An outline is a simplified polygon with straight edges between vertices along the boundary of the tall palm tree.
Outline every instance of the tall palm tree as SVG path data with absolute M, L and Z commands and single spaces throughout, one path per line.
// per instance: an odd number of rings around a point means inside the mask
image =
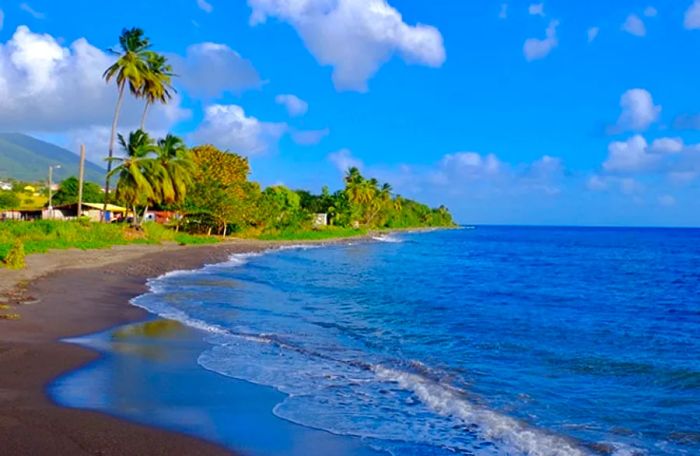
M 109 145 L 107 174 L 105 180 L 105 195 L 104 214 L 106 210 L 109 197 L 110 181 L 114 151 L 114 146 L 119 117 L 127 84 L 131 93 L 136 96 L 140 96 L 144 80 L 149 71 L 148 61 L 150 42 L 144 35 L 143 29 L 135 28 L 123 30 L 119 40 L 119 50 L 111 50 L 111 53 L 118 56 L 117 61 L 104 72 L 103 77 L 108 83 L 113 79 L 117 80 L 118 96 L 114 114 Z
M 175 75 L 171 66 L 168 62 L 166 57 L 160 54 L 153 52 L 148 52 L 147 62 L 148 66 L 148 71 L 144 79 L 140 95 L 146 100 L 141 121 L 141 130 L 145 130 L 145 125 L 146 119 L 150 106 L 156 102 L 160 102 L 165 105 L 172 97 L 172 92 L 176 92 L 172 85 L 172 79 Z
M 186 195 L 187 187 L 192 183 L 195 166 L 191 158 L 189 149 L 186 146 L 181 138 L 169 134 L 163 139 L 159 140 L 155 149 L 156 158 L 155 159 L 158 163 L 156 181 L 151 183 L 157 192 L 161 202 L 168 204 L 179 203 L 184 201 Z
M 154 144 L 150 137 L 140 129 L 130 133 L 127 140 L 120 134 L 118 139 L 126 157 L 113 157 L 108 161 L 118 164 L 108 174 L 109 179 L 114 175 L 118 175 L 116 196 L 122 200 L 132 209 L 134 216 L 134 226 L 139 226 L 138 205 L 144 205 L 157 198 L 153 185 L 153 175 L 158 174 L 158 165 L 154 159 Z

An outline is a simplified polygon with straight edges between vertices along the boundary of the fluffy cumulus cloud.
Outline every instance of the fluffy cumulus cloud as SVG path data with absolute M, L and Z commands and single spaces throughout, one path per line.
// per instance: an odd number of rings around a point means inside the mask
M 592 43 L 597 37 L 598 36 L 600 31 L 599 27 L 590 27 L 587 31 L 587 35 L 588 43 Z
M 624 177 L 628 178 L 643 176 L 647 178 L 660 177 L 675 184 L 686 184 L 693 181 L 700 173 L 700 145 L 688 145 L 680 138 L 667 137 L 657 138 L 649 144 L 645 138 L 640 135 L 636 135 L 624 141 L 616 141 L 611 143 L 608 148 L 608 155 L 602 166 L 602 174 L 599 181 L 593 180 L 589 181 L 589 189 L 599 189 L 601 181 L 606 184 L 611 181 L 618 181 Z
M 651 93 L 644 89 L 638 88 L 627 90 L 621 97 L 620 104 L 622 112 L 617 122 L 616 126 L 613 130 L 618 131 L 643 131 L 649 128 L 649 126 L 658 120 L 662 107 L 654 104 Z
M 544 9 L 544 4 L 542 3 L 536 3 L 538 4 L 533 4 L 529 5 L 528 11 L 530 15 L 536 15 L 544 17 L 545 16 Z
M 269 151 L 274 150 L 282 135 L 286 133 L 288 128 L 286 124 L 263 122 L 252 116 L 247 116 L 243 108 L 237 105 L 223 105 L 217 104 L 205 107 L 205 116 L 202 123 L 190 138 L 194 142 L 212 144 L 219 148 L 249 156 L 263 154 Z
M 545 57 L 558 45 L 557 28 L 560 23 L 556 20 L 550 21 L 550 23 L 545 32 L 545 39 L 531 38 L 527 39 L 524 44 L 523 50 L 526 60 L 531 61 L 541 59 Z
M 664 154 L 673 153 L 678 153 L 684 150 L 684 141 L 680 138 L 672 138 L 666 137 L 656 139 L 651 143 L 650 149 L 652 152 Z
M 211 3 L 210 3 L 205 0 L 197 0 L 197 6 L 202 10 L 207 13 L 211 13 L 213 11 L 213 7 Z
M 645 8 L 643 14 L 647 17 L 656 17 L 658 13 L 657 9 L 656 8 L 652 6 L 649 6 Z
M 0 98 L 2 102 L 0 113 L 0 130 L 34 131 L 39 132 L 63 131 L 111 124 L 116 97 L 116 90 L 114 86 L 106 84 L 102 78 L 102 73 L 112 62 L 113 58 L 83 39 L 78 39 L 68 47 L 63 47 L 50 35 L 33 33 L 25 26 L 20 26 L 9 41 L 0 44 Z M 179 107 L 178 98 L 166 107 L 155 106 L 148 124 L 154 128 L 166 127 L 189 115 Z M 143 105 L 129 97 L 124 106 L 121 124 L 125 126 L 137 126 Z
M 253 25 L 264 23 L 270 16 L 290 24 L 295 28 L 310 51 L 321 64 L 333 67 L 333 82 L 339 90 L 367 91 L 367 81 L 395 54 L 400 55 L 407 63 L 438 67 L 444 63 L 446 56 L 442 35 L 437 28 L 425 24 L 410 25 L 405 22 L 400 13 L 385 0 L 247 0 L 253 12 L 250 20 Z
M 178 77 L 176 83 L 186 89 L 192 96 L 217 97 L 227 92 L 238 93 L 247 90 L 261 87 L 261 80 L 253 65 L 228 46 L 223 44 L 209 42 L 205 42 L 189 46 L 184 57 L 173 55 L 169 56 Z
M 646 35 L 646 27 L 644 23 L 640 17 L 635 14 L 630 14 L 626 19 L 622 26 L 622 30 L 630 34 L 638 37 L 642 37 Z
M 684 24 L 685 28 L 689 30 L 700 29 L 700 0 L 694 0 L 685 13 L 684 20 Z
M 658 163 L 659 157 L 648 152 L 648 143 L 641 135 L 636 135 L 625 141 L 616 141 L 610 144 L 608 148 L 608 158 L 603 164 L 603 169 L 608 172 L 617 173 L 632 173 L 646 171 L 650 170 Z
M 275 100 L 277 104 L 284 106 L 290 116 L 295 117 L 303 115 L 308 111 L 308 104 L 307 102 L 292 94 L 281 94 L 276 96 Z

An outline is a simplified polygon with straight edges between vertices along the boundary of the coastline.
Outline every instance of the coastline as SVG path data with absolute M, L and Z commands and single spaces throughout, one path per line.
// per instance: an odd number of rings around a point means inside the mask
M 96 412 L 59 407 L 48 398 L 45 388 L 55 378 L 99 358 L 100 354 L 88 348 L 62 342 L 62 339 L 103 331 L 110 328 L 147 319 L 151 314 L 130 304 L 131 299 L 147 291 L 147 279 L 175 270 L 199 268 L 206 264 L 224 261 L 230 254 L 257 252 L 287 245 L 348 243 L 348 239 L 302 242 L 237 240 L 206 246 L 121 246 L 106 250 L 80 251 L 76 250 L 56 251 L 28 257 L 26 270 L 1 272 L 0 291 L 10 302 L 25 302 L 9 310 L 20 314 L 20 320 L 0 321 L 0 440 L 9 454 L 212 454 L 232 454 L 231 450 L 193 437 L 137 424 Z

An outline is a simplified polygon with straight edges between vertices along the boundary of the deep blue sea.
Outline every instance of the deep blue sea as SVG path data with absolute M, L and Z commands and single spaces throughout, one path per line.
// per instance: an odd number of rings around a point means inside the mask
M 271 411 L 278 417 L 303 426 L 361 438 L 362 446 L 399 455 L 660 455 L 700 455 L 700 230 L 670 229 L 480 227 L 467 229 L 384 236 L 374 241 L 310 248 L 291 248 L 258 255 L 236 255 L 228 262 L 196 271 L 171 273 L 150 282 L 152 292 L 133 301 L 154 313 L 206 331 L 206 345 L 196 360 L 201 367 L 228 377 L 273 387 L 284 394 Z

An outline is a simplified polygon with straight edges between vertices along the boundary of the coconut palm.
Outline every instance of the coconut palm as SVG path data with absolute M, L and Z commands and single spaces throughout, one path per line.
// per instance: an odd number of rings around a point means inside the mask
M 113 161 L 115 137 L 120 113 L 127 84 L 131 93 L 136 96 L 140 96 L 144 80 L 149 71 L 148 63 L 150 42 L 144 35 L 143 29 L 135 28 L 123 30 L 119 40 L 119 50 L 110 50 L 113 54 L 118 56 L 117 61 L 104 72 L 103 76 L 107 83 L 115 79 L 118 90 L 118 96 L 112 126 L 108 154 L 108 167 L 105 182 L 105 213 L 109 194 L 111 173 Z
M 183 201 L 186 195 L 187 187 L 191 185 L 193 180 L 192 176 L 195 167 L 188 149 L 181 138 L 169 134 L 163 139 L 159 140 L 155 149 L 155 160 L 159 163 L 156 169 L 157 173 L 152 182 L 153 188 L 157 192 L 161 202 L 167 204 L 179 203 Z
M 145 131 L 145 124 L 150 106 L 156 102 L 160 102 L 165 105 L 172 97 L 172 92 L 176 92 L 172 85 L 172 78 L 174 75 L 171 64 L 169 65 L 165 56 L 154 52 L 148 52 L 147 62 L 148 66 L 148 71 L 145 75 L 141 89 L 140 96 L 146 99 L 141 121 L 141 129 Z
M 109 179 L 114 175 L 118 175 L 116 197 L 125 202 L 127 206 L 133 210 L 134 218 L 134 226 L 139 226 L 139 218 L 137 206 L 144 205 L 157 198 L 153 185 L 153 176 L 159 174 L 158 164 L 154 157 L 154 143 L 148 135 L 140 129 L 130 133 L 127 140 L 120 134 L 118 140 L 125 154 L 125 157 L 112 157 L 109 162 L 117 165 L 108 173 Z

